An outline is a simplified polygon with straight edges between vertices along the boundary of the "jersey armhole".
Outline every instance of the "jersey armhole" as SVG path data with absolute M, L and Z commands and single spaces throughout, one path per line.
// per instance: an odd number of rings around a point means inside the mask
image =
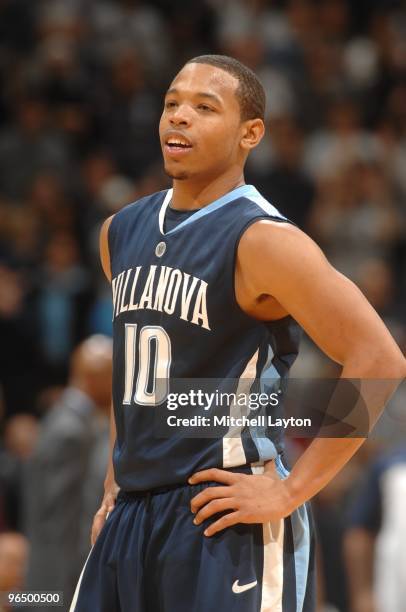
M 232 262 L 232 297 L 235 304 L 238 310 L 247 318 L 254 319 L 243 310 L 238 302 L 236 294 L 235 279 L 236 265 L 238 249 L 241 239 L 244 234 L 249 228 L 252 225 L 257 222 L 262 220 L 275 221 L 279 223 L 286 223 L 297 226 L 295 223 L 284 217 L 275 217 L 268 215 L 260 215 L 262 216 L 255 217 L 248 220 L 246 224 L 242 227 L 238 233 L 235 241 L 233 257 Z

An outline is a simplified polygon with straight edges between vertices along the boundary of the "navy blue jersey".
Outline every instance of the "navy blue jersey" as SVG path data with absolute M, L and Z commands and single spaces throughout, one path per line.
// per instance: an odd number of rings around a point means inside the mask
M 171 200 L 172 190 L 156 193 L 127 206 L 114 216 L 109 229 L 109 245 L 112 275 L 114 346 L 113 367 L 113 398 L 117 435 L 113 456 L 116 480 L 123 490 L 134 491 L 182 483 L 195 471 L 211 467 L 230 468 L 270 460 L 282 451 L 281 429 L 242 427 L 230 435 L 196 438 L 181 436 L 159 436 L 154 429 L 157 415 L 165 415 L 172 381 L 197 379 L 234 380 L 238 388 L 249 378 L 283 380 L 297 354 L 300 329 L 291 317 L 268 323 L 258 321 L 243 312 L 236 301 L 234 286 L 235 262 L 238 243 L 244 231 L 257 220 L 268 219 L 286 222 L 285 218 L 250 185 L 243 185 L 189 216 L 166 232 L 165 213 Z

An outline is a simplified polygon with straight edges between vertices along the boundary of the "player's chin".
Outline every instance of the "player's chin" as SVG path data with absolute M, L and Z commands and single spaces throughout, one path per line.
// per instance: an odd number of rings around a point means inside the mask
M 179 168 L 174 168 L 172 164 L 165 163 L 164 166 L 164 170 L 167 175 L 171 178 L 177 180 L 186 180 L 190 178 L 190 174 L 187 170 Z

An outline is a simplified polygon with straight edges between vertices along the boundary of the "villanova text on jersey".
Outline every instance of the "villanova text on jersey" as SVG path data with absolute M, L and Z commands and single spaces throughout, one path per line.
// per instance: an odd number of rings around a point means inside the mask
M 283 450 L 282 430 L 257 432 L 246 426 L 232 436 L 199 439 L 174 436 L 164 439 L 154 434 L 154 411 L 165 410 L 165 396 L 154 390 L 154 381 L 167 379 L 169 391 L 171 379 L 236 379 L 243 389 L 245 380 L 284 379 L 297 354 L 300 334 L 299 327 L 290 316 L 277 321 L 266 323 L 256 320 L 244 313 L 236 301 L 234 283 L 236 251 L 242 234 L 253 223 L 261 219 L 288 222 L 285 218 L 250 185 L 243 185 L 190 215 L 172 229 L 166 231 L 165 214 L 171 200 L 172 190 L 156 193 L 127 206 L 114 216 L 109 229 L 109 245 L 112 273 L 114 347 L 113 366 L 113 397 L 117 434 L 113 457 L 117 483 L 123 491 L 145 490 L 185 482 L 192 473 L 209 467 L 232 468 L 273 459 Z
M 150 265 L 146 277 L 145 284 L 137 286 L 142 266 L 138 266 L 122 272 L 112 280 L 113 306 L 113 319 L 123 313 L 128 311 L 145 309 L 156 310 L 171 315 L 178 316 L 185 321 L 210 329 L 207 314 L 207 283 L 200 279 L 178 269 L 165 266 Z

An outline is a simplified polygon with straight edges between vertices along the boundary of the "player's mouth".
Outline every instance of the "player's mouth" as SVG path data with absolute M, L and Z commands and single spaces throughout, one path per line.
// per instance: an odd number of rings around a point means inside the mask
M 164 145 L 165 152 L 168 156 L 175 159 L 183 156 L 189 152 L 193 147 L 193 146 L 189 139 L 188 139 L 182 135 L 175 134 L 177 135 L 168 135 L 165 139 L 165 147 Z

